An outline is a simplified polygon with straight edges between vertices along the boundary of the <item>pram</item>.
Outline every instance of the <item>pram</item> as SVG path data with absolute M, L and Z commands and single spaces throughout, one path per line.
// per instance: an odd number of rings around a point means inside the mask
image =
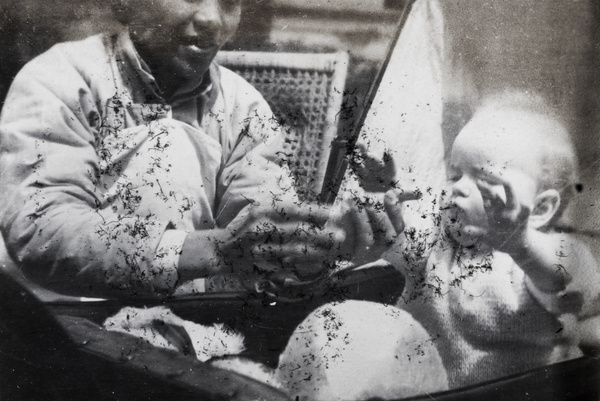
M 3 306 L 0 310 L 0 398 L 8 400 L 160 400 L 290 400 L 289 396 L 278 390 L 250 378 L 203 363 L 188 355 L 152 346 L 124 333 L 106 331 L 97 323 L 124 305 L 124 300 L 106 300 L 93 303 L 57 302 L 45 306 L 24 287 L 5 273 L 0 281 L 0 300 Z M 295 326 L 315 307 L 331 300 L 331 293 L 342 297 L 390 303 L 399 295 L 404 280 L 391 266 L 381 265 L 368 272 L 352 271 L 314 289 L 310 295 L 305 291 L 309 288 L 297 288 L 286 292 L 254 294 L 247 293 L 209 294 L 177 299 L 164 299 L 159 302 L 184 317 L 202 323 L 223 322 L 244 333 L 249 341 L 247 357 L 272 366 Z M 402 400 L 530 400 L 600 400 L 600 357 L 591 355 L 466 388 Z M 150 300 L 135 300 L 139 307 L 148 304 Z

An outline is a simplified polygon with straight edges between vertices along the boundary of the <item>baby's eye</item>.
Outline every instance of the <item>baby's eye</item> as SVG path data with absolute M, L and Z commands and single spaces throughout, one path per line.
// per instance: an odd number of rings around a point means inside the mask
M 450 183 L 454 183 L 459 181 L 462 177 L 462 174 L 461 174 L 457 172 L 450 172 L 450 174 L 448 176 L 448 180 Z
M 502 184 L 497 181 L 499 180 L 493 179 L 495 178 L 491 176 L 487 176 L 483 177 L 481 176 L 477 178 L 476 179 L 476 185 L 479 187 L 491 188 L 499 186 L 502 187 Z

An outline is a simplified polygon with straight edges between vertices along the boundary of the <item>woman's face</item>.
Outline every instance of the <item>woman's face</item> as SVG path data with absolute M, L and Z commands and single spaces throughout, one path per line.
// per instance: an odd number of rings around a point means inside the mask
M 140 55 L 154 70 L 159 69 L 180 79 L 193 79 L 198 76 L 203 76 L 219 49 L 235 32 L 240 20 L 242 0 L 123 0 L 126 7 L 131 37 Z

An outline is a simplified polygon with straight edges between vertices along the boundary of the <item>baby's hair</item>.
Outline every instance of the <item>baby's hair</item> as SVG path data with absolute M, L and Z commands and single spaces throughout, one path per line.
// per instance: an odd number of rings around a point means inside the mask
M 509 118 L 533 129 L 524 130 L 523 134 L 529 136 L 523 138 L 522 145 L 535 147 L 536 152 L 532 150 L 532 157 L 536 157 L 541 169 L 537 178 L 540 192 L 549 189 L 557 189 L 561 195 L 560 207 L 550 223 L 554 223 L 559 219 L 575 193 L 575 187 L 579 179 L 577 156 L 568 130 L 559 113 L 539 94 L 514 90 L 508 90 L 488 97 L 482 103 L 472 118 L 476 119 L 480 114 L 488 117 L 504 119 Z

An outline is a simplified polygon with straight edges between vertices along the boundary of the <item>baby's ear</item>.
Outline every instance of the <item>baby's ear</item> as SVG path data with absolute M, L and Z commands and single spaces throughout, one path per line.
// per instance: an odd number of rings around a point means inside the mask
M 529 225 L 535 229 L 539 229 L 545 226 L 550 222 L 557 212 L 560 206 L 561 199 L 560 194 L 556 189 L 548 189 L 538 194 L 535 199 L 534 206 L 529 218 Z

